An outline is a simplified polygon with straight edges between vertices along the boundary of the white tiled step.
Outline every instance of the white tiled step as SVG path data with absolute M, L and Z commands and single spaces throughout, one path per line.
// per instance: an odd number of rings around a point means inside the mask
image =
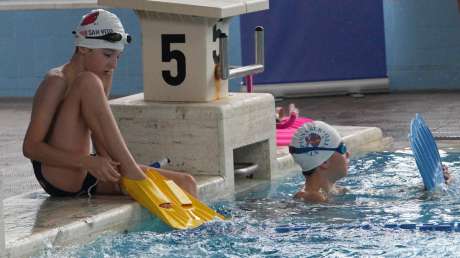
M 139 10 L 151 11 L 176 14 L 200 16 L 200 17 L 219 18 L 225 18 L 268 9 L 269 5 L 269 0 L 132 0 L 128 1 L 124 0 L 99 0 L 99 4 L 122 8 L 129 8 Z
M 225 18 L 268 9 L 269 5 L 269 0 L 128 0 L 40 0 L 0 0 L 0 10 L 34 10 L 57 9 L 92 8 L 100 6 L 115 7 L 158 12 L 214 18 Z
M 34 10 L 57 9 L 65 9 L 86 8 L 94 8 L 98 6 L 97 0 L 0 0 L 0 10 Z

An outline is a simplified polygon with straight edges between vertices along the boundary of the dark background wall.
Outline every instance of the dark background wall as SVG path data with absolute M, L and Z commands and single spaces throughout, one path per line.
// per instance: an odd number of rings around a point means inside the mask
M 266 69 L 263 74 L 256 76 L 255 82 L 261 84 L 301 82 L 370 78 L 386 77 L 384 27 L 382 0 L 270 0 L 270 10 L 241 16 L 241 35 L 243 64 L 253 63 L 253 28 L 258 25 L 264 26 L 266 39 Z

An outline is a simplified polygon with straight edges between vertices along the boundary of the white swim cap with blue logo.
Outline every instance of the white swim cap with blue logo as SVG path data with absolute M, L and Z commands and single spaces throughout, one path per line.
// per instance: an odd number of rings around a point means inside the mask
M 119 50 L 122 51 L 125 45 L 131 41 L 131 37 L 126 33 L 120 20 L 116 15 L 103 9 L 96 9 L 83 16 L 78 26 L 74 32 L 75 36 L 75 46 L 85 47 L 93 49 L 103 48 Z
M 342 138 L 337 131 L 331 126 L 321 121 L 306 122 L 299 128 L 298 128 L 291 141 L 290 147 L 290 151 L 294 159 L 301 167 L 303 171 L 309 171 L 319 166 L 326 161 L 336 152 L 332 150 L 314 150 L 306 152 L 294 153 L 291 149 L 307 148 L 311 147 L 328 148 L 337 148 L 342 141 Z

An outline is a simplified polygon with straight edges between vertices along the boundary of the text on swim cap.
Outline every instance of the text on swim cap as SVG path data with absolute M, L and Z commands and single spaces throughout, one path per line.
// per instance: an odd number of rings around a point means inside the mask
M 87 30 L 87 36 L 92 36 L 105 35 L 111 33 L 113 33 L 113 29 L 91 29 Z
M 308 132 L 306 131 L 302 131 L 299 136 L 298 139 L 298 145 L 302 147 L 317 147 L 321 145 L 322 147 L 326 147 L 330 145 L 331 143 L 331 137 L 329 133 L 321 128 L 319 127 L 313 126 L 309 128 Z M 307 154 L 311 156 L 318 154 L 318 151 L 313 150 Z

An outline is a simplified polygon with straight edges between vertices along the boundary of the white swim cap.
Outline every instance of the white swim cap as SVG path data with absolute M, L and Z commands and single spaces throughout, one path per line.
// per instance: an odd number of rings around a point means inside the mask
M 85 47 L 93 49 L 103 48 L 119 50 L 121 51 L 124 49 L 124 45 L 131 42 L 131 36 L 125 33 L 122 23 L 116 15 L 103 9 L 96 9 L 83 16 L 79 25 L 73 33 L 75 34 L 75 46 Z
M 301 167 L 303 171 L 309 171 L 319 166 L 330 158 L 334 154 L 335 150 L 315 150 L 315 148 L 329 148 L 333 149 L 338 147 L 342 141 L 342 138 L 337 131 L 331 126 L 321 121 L 306 122 L 298 129 L 292 138 L 289 148 L 290 153 L 292 154 L 294 159 Z

